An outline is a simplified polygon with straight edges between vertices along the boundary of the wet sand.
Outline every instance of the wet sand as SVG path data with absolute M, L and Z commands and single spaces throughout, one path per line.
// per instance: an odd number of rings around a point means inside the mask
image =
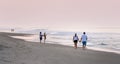
M 120 63 L 119 59 L 120 61 L 120 54 L 118 54 L 107 52 L 98 51 L 90 50 L 86 49 L 88 50 L 82 50 L 82 48 L 74 49 L 74 47 L 60 45 L 54 44 L 47 44 L 49 43 L 43 44 L 44 43 L 40 44 L 39 42 L 30 42 L 20 39 L 18 39 L 10 37 L 11 36 L 28 36 L 31 34 L 27 34 L 11 33 L 5 33 L 1 32 L 0 35 L 0 64 L 118 64 Z

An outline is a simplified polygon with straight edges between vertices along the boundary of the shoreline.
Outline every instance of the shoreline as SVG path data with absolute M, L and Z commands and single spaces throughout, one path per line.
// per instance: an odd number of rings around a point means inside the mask
M 118 54 L 120 54 L 120 51 L 113 50 L 109 49 L 100 48 L 96 47 L 91 47 L 87 46 L 87 50 L 88 49 L 96 51 L 108 52 Z M 9 37 L 15 38 L 22 39 L 26 41 L 35 42 L 39 42 L 37 41 L 33 41 L 32 38 L 33 40 L 35 35 L 32 35 L 30 36 L 25 37 L 27 36 L 11 36 Z M 73 47 L 73 45 L 69 45 L 63 44 L 58 43 L 58 45 L 70 46 Z M 51 42 L 50 42 L 49 44 L 56 44 Z M 83 46 L 77 46 L 81 48 Z

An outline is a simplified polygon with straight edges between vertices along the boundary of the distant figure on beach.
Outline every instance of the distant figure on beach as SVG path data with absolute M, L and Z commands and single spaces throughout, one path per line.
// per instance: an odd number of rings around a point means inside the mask
M 75 34 L 73 37 L 73 40 L 75 49 L 77 49 L 77 44 L 79 40 L 79 39 L 76 33 Z
M 11 32 L 14 32 L 14 29 L 11 29 Z
M 83 34 L 81 37 L 80 43 L 81 42 L 82 42 L 82 46 L 84 50 L 86 48 L 87 40 L 88 39 L 86 33 L 84 31 Z
M 39 36 L 40 40 L 40 44 L 42 40 L 42 35 L 43 37 L 42 32 L 40 32 Z
M 45 31 L 43 37 L 44 35 L 44 44 L 46 40 L 46 34 Z

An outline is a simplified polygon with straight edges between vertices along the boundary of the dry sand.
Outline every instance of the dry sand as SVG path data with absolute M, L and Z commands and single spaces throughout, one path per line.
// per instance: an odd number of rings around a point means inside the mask
M 41 44 L 38 42 L 31 42 L 25 41 L 21 39 L 17 39 L 9 37 L 11 36 L 27 36 L 30 34 L 26 34 L 10 33 L 5 33 L 1 32 L 0 35 L 0 64 L 120 64 L 120 54 L 111 53 L 107 52 L 103 52 L 90 50 L 82 50 L 81 48 L 75 49 L 74 48 L 69 46 L 65 46 L 54 44 Z

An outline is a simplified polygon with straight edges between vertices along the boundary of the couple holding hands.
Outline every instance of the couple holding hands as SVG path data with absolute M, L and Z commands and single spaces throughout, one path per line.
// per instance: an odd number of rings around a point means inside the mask
M 82 42 L 82 48 L 85 49 L 86 48 L 87 40 L 88 39 L 86 33 L 84 31 L 83 34 L 80 39 L 80 41 L 76 33 L 75 34 L 73 37 L 73 40 L 75 49 L 77 49 L 77 45 L 78 41 L 81 42 Z

